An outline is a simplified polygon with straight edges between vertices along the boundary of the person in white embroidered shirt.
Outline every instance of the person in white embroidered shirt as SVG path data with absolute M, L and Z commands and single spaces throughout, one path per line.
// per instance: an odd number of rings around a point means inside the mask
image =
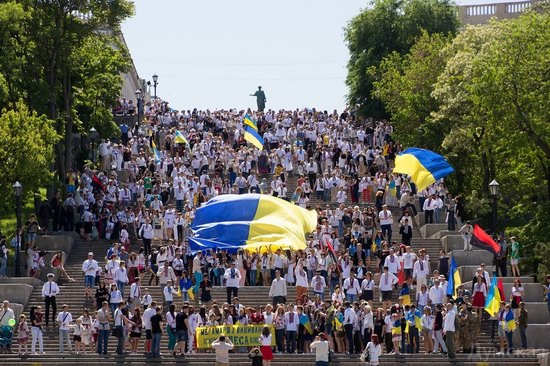
M 141 293 L 140 278 L 136 277 L 133 284 L 131 285 L 130 290 L 129 299 L 130 297 L 129 309 L 130 307 L 130 313 L 134 312 L 135 307 L 140 305 Z
M 167 307 L 169 307 L 173 302 L 173 296 L 177 294 L 176 290 L 173 286 L 173 282 L 172 280 L 168 280 L 166 286 L 163 290 L 163 294 L 165 298 L 165 302 Z
M 394 285 L 398 283 L 398 278 L 394 275 L 388 271 L 388 267 L 384 265 L 383 269 L 383 273 L 380 275 L 380 279 L 378 287 L 382 294 L 382 299 L 384 312 L 391 307 L 392 293 L 392 289 Z
M 316 275 L 312 278 L 311 283 L 311 289 L 312 287 L 315 295 L 319 295 L 322 301 L 323 300 L 324 302 L 324 290 L 326 286 L 326 282 L 324 278 L 325 277 L 322 277 L 319 270 L 317 272 L 316 270 Z
M 54 274 L 52 273 L 47 274 L 48 282 L 44 283 L 42 290 L 42 296 L 45 301 L 45 307 L 46 311 L 45 316 L 45 323 L 47 327 L 49 323 L 50 312 L 49 310 L 51 304 L 52 310 L 52 322 L 54 322 L 57 311 L 56 297 L 60 291 L 58 285 L 54 281 Z
M 420 257 L 414 264 L 413 269 L 413 279 L 415 279 L 417 283 L 417 292 L 423 286 L 427 286 L 427 276 L 429 272 L 429 268 L 428 263 L 424 258 Z
M 416 255 L 412 251 L 410 246 L 406 246 L 406 251 L 402 256 L 403 264 L 402 262 L 406 280 L 412 280 L 413 276 L 413 271 L 414 263 L 416 259 Z M 410 290 L 414 289 L 413 285 Z
M 425 222 L 426 224 L 430 223 L 434 223 L 434 211 L 436 207 L 437 203 L 435 194 L 432 194 L 425 200 L 423 205 L 423 209 L 425 213 Z
M 241 278 L 240 272 L 235 267 L 235 262 L 231 262 L 229 267 L 225 272 L 224 277 L 226 280 L 227 303 L 231 304 L 231 299 L 238 296 L 239 283 Z
M 275 273 L 275 278 L 273 279 L 269 293 L 269 297 L 272 297 L 273 307 L 276 308 L 278 304 L 282 304 L 286 303 L 287 290 L 286 279 L 282 278 L 279 269 Z
M 391 211 L 388 210 L 388 206 L 383 204 L 382 209 L 379 213 L 380 224 L 380 228 L 382 232 L 382 234 L 385 238 L 388 243 L 391 243 L 392 235 L 392 229 L 393 219 Z
M 353 303 L 357 297 L 361 290 L 360 289 L 359 281 L 355 278 L 355 274 L 354 270 L 351 270 L 350 275 L 350 277 L 345 279 L 343 285 L 343 287 L 346 292 L 346 297 L 349 301 Z
M 389 272 L 397 276 L 399 272 L 401 267 L 401 263 L 399 259 L 395 254 L 395 252 L 393 248 L 389 251 L 390 255 L 386 257 L 384 264 L 385 267 L 388 267 Z

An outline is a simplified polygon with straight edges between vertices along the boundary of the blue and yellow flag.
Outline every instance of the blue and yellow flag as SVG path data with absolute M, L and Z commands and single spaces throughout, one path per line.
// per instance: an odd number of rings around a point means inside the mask
M 309 318 L 306 314 L 301 314 L 300 319 L 300 324 L 302 324 L 308 332 L 309 334 L 313 334 L 313 330 Z
M 502 324 L 504 329 L 508 331 L 514 331 L 516 328 L 516 324 L 514 314 L 512 310 L 509 310 L 506 315 L 503 321 L 504 324 Z
M 205 250 L 212 248 L 220 248 L 234 252 L 241 248 L 255 251 L 259 249 L 267 250 L 269 246 L 273 252 L 278 248 L 298 250 L 306 248 L 305 235 L 316 229 L 317 219 L 317 213 L 313 210 L 307 210 L 276 197 L 257 194 L 245 194 L 241 195 L 223 195 L 212 198 L 197 210 L 193 224 L 191 228 L 195 235 L 189 238 L 191 251 Z
M 244 124 L 257 131 L 258 129 L 256 124 L 251 118 L 248 114 L 245 114 L 244 118 L 243 120 Z
M 156 147 L 155 141 L 151 140 L 151 145 L 153 152 L 155 160 L 155 163 L 159 163 L 161 160 L 160 154 Z
M 251 143 L 260 150 L 263 150 L 264 140 L 258 133 L 257 131 L 252 128 L 248 127 L 248 125 L 246 125 L 244 131 L 244 139 Z
M 494 317 L 499 311 L 500 307 L 501 298 L 497 283 L 497 278 L 498 277 L 494 276 L 490 285 L 485 303 L 484 310 L 492 316 Z
M 456 289 L 461 285 L 461 279 L 454 256 L 452 256 L 451 259 L 450 267 L 449 272 L 449 276 L 447 288 L 447 295 L 454 297 L 456 293 Z
M 182 133 L 178 130 L 176 130 L 175 133 L 175 142 L 178 143 L 183 143 L 189 145 L 188 141 L 187 140 Z
M 445 158 L 440 155 L 428 150 L 413 147 L 405 150 L 396 157 L 393 172 L 397 173 L 401 173 L 409 175 L 419 190 L 423 189 L 434 183 L 438 180 L 454 172 L 454 170 L 445 159 Z

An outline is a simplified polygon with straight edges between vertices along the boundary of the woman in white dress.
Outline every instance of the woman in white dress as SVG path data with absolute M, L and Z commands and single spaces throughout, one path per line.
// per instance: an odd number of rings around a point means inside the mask
M 84 309 L 83 314 L 79 319 L 81 320 L 82 331 L 81 334 L 81 341 L 84 346 L 84 351 L 87 355 L 86 347 L 90 346 L 90 353 L 92 354 L 94 353 L 94 349 L 91 341 L 92 335 L 93 324 L 93 320 L 90 315 L 88 309 Z

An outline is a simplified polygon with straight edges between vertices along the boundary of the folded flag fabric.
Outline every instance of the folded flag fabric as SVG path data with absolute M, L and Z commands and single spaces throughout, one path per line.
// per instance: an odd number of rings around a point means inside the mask
M 195 297 L 192 286 L 191 289 L 190 287 L 187 291 L 188 295 L 191 300 L 195 300 Z
M 491 283 L 485 303 L 484 310 L 492 316 L 495 316 L 498 312 L 500 308 L 501 296 L 497 283 L 497 278 L 498 277 L 494 276 Z
M 306 314 L 301 314 L 300 319 L 300 324 L 302 324 L 308 332 L 309 334 L 313 334 L 313 330 L 309 318 Z
M 187 140 L 182 133 L 178 130 L 176 130 L 175 133 L 175 142 L 178 143 L 183 143 L 189 145 L 188 141 Z
M 461 279 L 456 262 L 454 256 L 452 256 L 451 259 L 450 267 L 449 272 L 449 278 L 447 288 L 447 295 L 454 297 L 456 293 L 456 289 L 461 285 Z
M 393 172 L 397 173 L 401 173 L 409 175 L 419 190 L 423 189 L 434 183 L 438 180 L 454 172 L 454 170 L 444 157 L 429 150 L 414 147 L 405 150 L 396 157 Z
M 256 124 L 251 118 L 248 114 L 245 114 L 243 122 L 244 122 L 244 124 L 257 131 L 258 129 Z
M 235 252 L 240 248 L 254 251 L 258 249 L 265 250 L 270 247 L 272 252 L 278 248 L 297 250 L 306 248 L 305 235 L 316 229 L 317 221 L 317 213 L 313 210 L 307 210 L 276 197 L 257 194 L 245 194 L 241 195 L 223 195 L 212 198 L 197 210 L 193 224 L 191 228 L 195 236 L 189 238 L 191 251 L 206 250 L 212 248 L 219 248 L 226 249 L 230 252 Z
M 513 331 L 516 329 L 516 325 L 513 311 L 511 310 L 509 311 L 508 311 L 504 318 L 503 323 L 503 328 L 508 331 Z
M 257 130 L 256 130 L 252 128 L 247 125 L 244 130 L 244 139 L 252 144 L 260 150 L 263 150 L 264 140 L 258 133 Z
M 492 239 L 492 237 L 487 234 L 479 225 L 475 224 L 472 236 L 470 241 L 471 245 L 481 249 L 486 250 L 492 253 L 496 256 L 499 253 L 500 249 L 499 245 Z

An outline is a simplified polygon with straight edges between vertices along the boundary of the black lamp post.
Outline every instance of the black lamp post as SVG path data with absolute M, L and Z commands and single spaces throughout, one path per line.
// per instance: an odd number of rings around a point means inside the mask
M 135 93 L 137 102 L 138 116 L 137 123 L 135 128 L 136 132 L 136 136 L 139 130 L 140 122 L 141 122 L 141 118 L 143 107 L 142 91 L 143 90 L 139 89 L 135 91 Z
M 157 97 L 157 90 L 158 80 L 158 76 L 159 75 L 155 74 L 152 76 L 153 80 L 154 94 L 154 99 L 156 103 Z
M 14 197 L 15 195 L 16 211 L 17 227 L 15 235 L 16 235 L 16 246 L 14 260 L 15 273 L 15 277 L 21 277 L 20 264 L 20 252 L 23 242 L 22 228 L 21 209 L 22 192 L 23 188 L 21 184 L 18 181 L 13 185 Z
M 97 135 L 97 131 L 93 126 L 89 131 L 90 138 L 91 138 L 92 157 L 92 162 L 95 168 L 95 140 Z
M 489 185 L 489 192 L 492 198 L 492 224 L 493 234 L 496 235 L 497 231 L 497 199 L 499 192 L 499 184 L 496 180 L 492 180 Z

